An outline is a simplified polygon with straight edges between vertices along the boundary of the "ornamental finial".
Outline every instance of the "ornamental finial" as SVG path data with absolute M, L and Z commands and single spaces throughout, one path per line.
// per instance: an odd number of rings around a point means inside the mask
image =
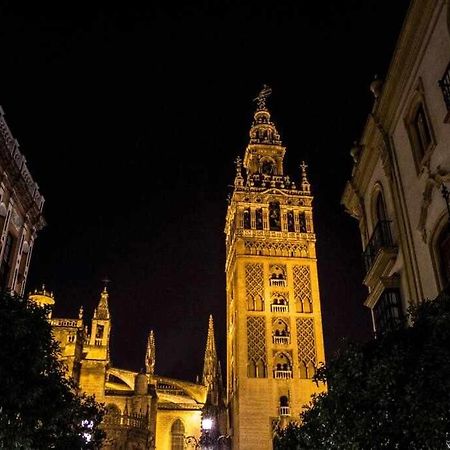
M 301 183 L 302 191 L 309 192 L 310 192 L 310 184 L 308 180 L 306 168 L 307 170 L 308 166 L 303 160 L 301 166 L 300 164 L 302 178 Z
M 258 110 L 265 110 L 266 108 L 266 99 L 271 95 L 272 91 L 272 90 L 268 85 L 264 84 L 263 87 L 256 98 L 255 97 L 254 101 L 257 102 L 257 106 Z
M 244 183 L 244 180 L 242 174 L 242 160 L 240 156 L 236 156 L 238 157 L 235 159 L 236 168 L 235 187 L 243 187 Z

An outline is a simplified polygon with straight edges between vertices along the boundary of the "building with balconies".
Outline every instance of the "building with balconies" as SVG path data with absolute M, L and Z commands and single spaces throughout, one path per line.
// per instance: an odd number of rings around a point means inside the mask
M 413 0 L 408 10 L 384 81 L 375 78 L 371 85 L 374 101 L 361 136 L 350 151 L 354 161 L 351 177 L 342 195 L 342 203 L 349 214 L 358 220 L 363 250 L 362 258 L 365 271 L 364 283 L 369 290 L 364 304 L 371 310 L 374 332 L 379 333 L 396 325 L 411 305 L 426 299 L 434 299 L 450 282 L 449 194 L 450 172 L 450 4 L 444 0 Z
M 5 120 L 3 110 L 0 105 L 0 256 L 0 289 L 20 295 L 24 293 L 34 243 L 38 233 L 45 225 L 45 221 L 42 215 L 42 211 L 44 203 L 44 197 L 40 194 L 38 185 L 33 179 L 27 167 L 25 158 L 19 149 L 19 143 L 13 136 Z

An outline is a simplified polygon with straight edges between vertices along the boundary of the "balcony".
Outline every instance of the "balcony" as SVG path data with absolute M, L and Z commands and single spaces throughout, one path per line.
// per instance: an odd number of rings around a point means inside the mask
M 274 335 L 273 338 L 273 343 L 275 344 L 279 344 L 284 345 L 289 344 L 290 340 L 290 336 L 288 335 L 283 336 L 281 335 Z
M 385 271 L 388 264 L 394 260 L 397 254 L 397 247 L 394 245 L 390 229 L 390 221 L 384 220 L 378 222 L 366 247 L 363 253 L 363 259 L 366 272 L 366 275 L 363 282 L 367 287 L 373 287 L 374 283 Z
M 277 312 L 275 313 L 284 312 L 288 312 L 289 310 L 288 305 L 286 304 L 271 304 L 271 312 Z
M 275 380 L 276 379 L 288 379 L 292 378 L 292 370 L 274 370 L 273 372 Z
M 290 407 L 288 406 L 280 406 L 279 408 L 279 412 L 280 416 L 290 416 Z
M 272 278 L 269 280 L 270 286 L 281 287 L 286 287 L 286 281 L 287 280 L 283 279 Z

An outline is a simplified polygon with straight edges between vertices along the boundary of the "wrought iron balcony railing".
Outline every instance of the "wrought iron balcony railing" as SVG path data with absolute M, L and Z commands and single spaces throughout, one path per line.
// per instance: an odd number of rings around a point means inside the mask
M 372 267 L 379 252 L 383 248 L 391 248 L 394 246 L 390 229 L 390 221 L 386 220 L 380 220 L 377 224 L 367 245 L 363 253 L 363 259 L 366 272 L 368 273 Z
M 290 416 L 290 407 L 288 406 L 280 406 L 279 408 L 280 416 Z

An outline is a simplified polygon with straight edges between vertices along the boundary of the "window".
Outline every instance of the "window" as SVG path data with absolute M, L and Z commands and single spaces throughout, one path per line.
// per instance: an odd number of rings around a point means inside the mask
M 376 333 L 379 335 L 398 327 L 402 320 L 400 293 L 399 290 L 395 288 L 391 288 L 385 290 L 374 307 L 373 312 L 376 330 Z
M 439 266 L 443 287 L 449 286 L 450 280 L 450 230 L 448 225 L 444 227 L 439 236 L 437 244 L 437 249 L 439 261 Z
M 258 230 L 262 230 L 263 228 L 263 213 L 261 208 L 257 208 L 259 209 L 256 209 L 255 213 L 256 229 Z
M 251 227 L 251 218 L 250 209 L 248 208 L 244 210 L 243 215 L 243 223 L 244 229 L 250 229 Z
M 287 219 L 288 231 L 290 232 L 294 232 L 295 230 L 294 214 L 293 211 L 288 211 L 287 215 Z
M 15 239 L 11 233 L 8 233 L 5 240 L 3 256 L 0 267 L 0 279 L 1 289 L 8 289 L 8 281 L 10 277 L 13 252 L 14 242 Z
M 405 119 L 405 124 L 408 134 L 412 150 L 417 172 L 419 173 L 424 165 L 428 162 L 431 152 L 435 145 L 431 123 L 428 116 L 423 93 L 423 89 L 420 83 Z
M 300 230 L 301 233 L 306 233 L 307 231 L 306 218 L 306 214 L 303 212 L 299 214 L 299 218 Z
M 270 202 L 269 205 L 269 224 L 270 230 L 275 231 L 280 231 L 281 229 L 280 208 L 280 204 L 277 202 Z
M 102 325 L 97 325 L 96 334 L 96 339 L 102 339 L 104 334 L 104 326 Z
M 443 97 L 447 109 L 450 113 L 450 63 L 447 67 L 442 79 L 439 81 L 439 85 L 441 89 Z
M 171 431 L 171 450 L 183 450 L 185 449 L 185 445 L 184 438 L 185 428 L 183 424 L 180 419 L 178 419 L 172 424 Z

